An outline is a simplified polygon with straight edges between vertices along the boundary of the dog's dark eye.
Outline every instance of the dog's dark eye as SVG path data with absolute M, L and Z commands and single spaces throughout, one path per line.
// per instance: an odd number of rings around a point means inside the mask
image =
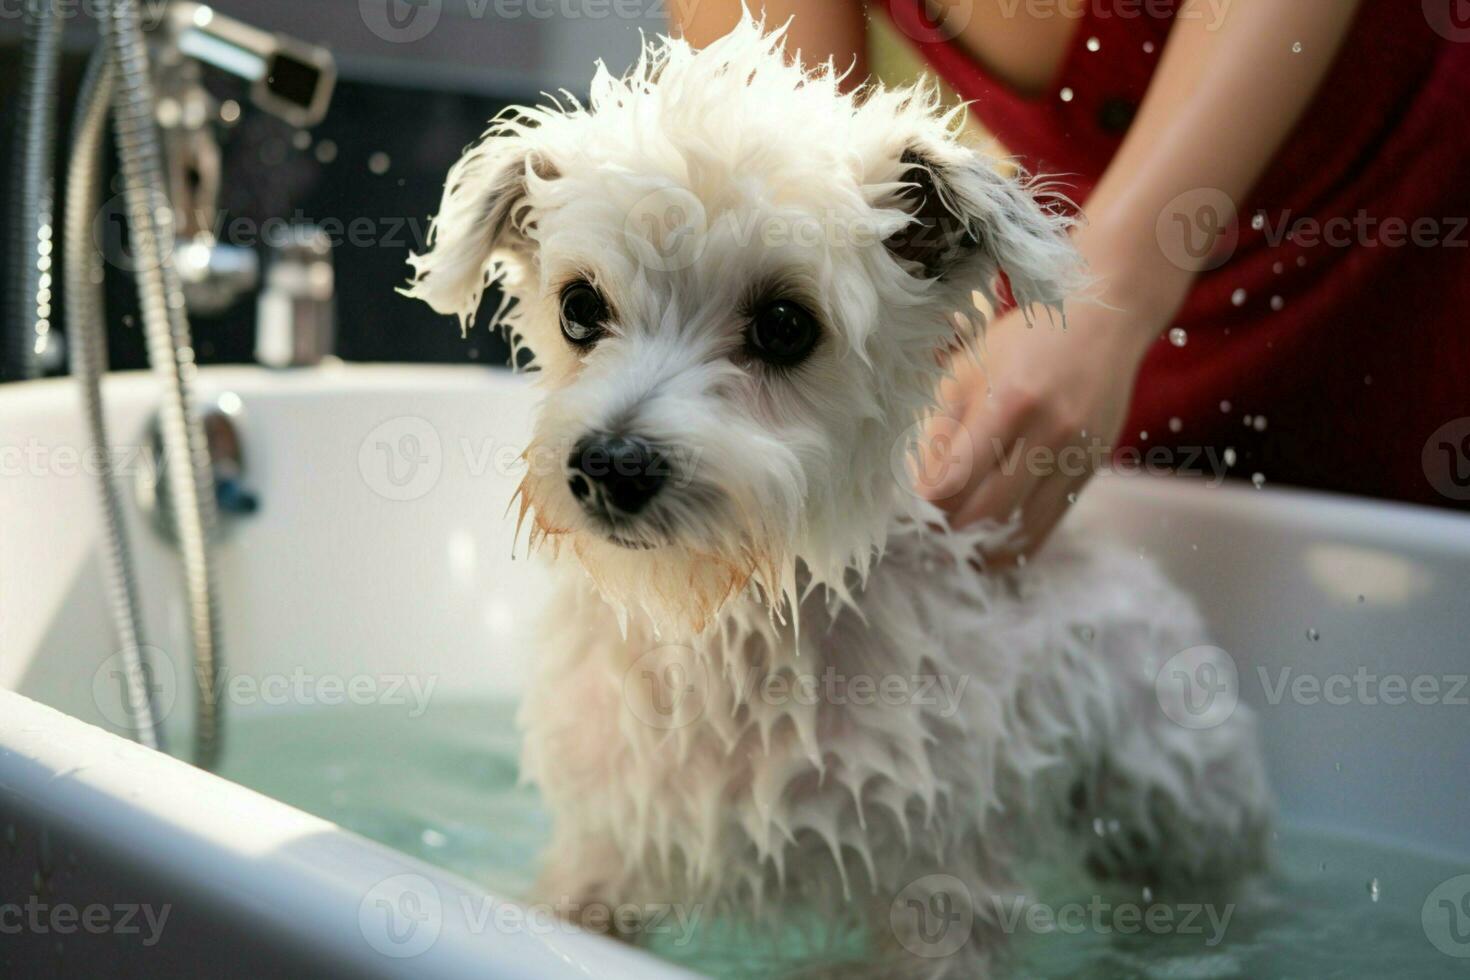
M 561 296 L 561 324 L 564 335 L 570 343 L 580 347 L 590 346 L 602 335 L 608 315 L 607 305 L 599 291 L 586 282 L 576 282 L 565 288 Z
M 820 336 L 820 328 L 814 316 L 800 305 L 788 300 L 779 300 L 766 304 L 755 313 L 747 332 L 747 346 L 751 354 L 769 363 L 781 366 L 791 366 L 803 360 L 814 348 Z

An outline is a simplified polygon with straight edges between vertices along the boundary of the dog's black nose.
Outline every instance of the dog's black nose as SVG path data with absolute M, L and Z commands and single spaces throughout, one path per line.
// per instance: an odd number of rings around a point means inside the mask
M 657 495 L 668 477 L 667 461 L 663 455 L 643 440 L 625 436 L 604 434 L 585 438 L 577 444 L 568 460 L 568 481 L 573 494 L 586 504 L 596 491 L 621 512 L 631 515 L 639 512 Z

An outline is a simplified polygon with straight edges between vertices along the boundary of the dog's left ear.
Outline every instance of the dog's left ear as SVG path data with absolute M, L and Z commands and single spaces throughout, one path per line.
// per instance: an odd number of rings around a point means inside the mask
M 997 270 L 1005 271 L 1014 297 L 1023 310 L 1039 303 L 1059 310 L 1064 299 L 1086 281 L 1082 262 L 1067 233 L 1076 220 L 1066 212 L 1067 201 L 1024 177 L 1007 177 L 996 170 L 986 155 L 955 144 L 910 147 L 900 156 L 896 180 L 904 186 L 891 205 L 909 214 L 913 221 L 884 241 L 890 253 L 915 275 L 969 285 L 989 294 Z
M 528 190 L 533 181 L 556 179 L 556 169 L 533 150 L 526 134 L 534 128 L 534 121 L 501 116 L 450 170 L 439 211 L 430 227 L 426 252 L 408 257 L 415 274 L 401 293 L 424 301 L 438 312 L 458 316 L 467 329 L 472 323 L 486 287 L 508 273 L 520 273 L 534 261 L 533 224 Z

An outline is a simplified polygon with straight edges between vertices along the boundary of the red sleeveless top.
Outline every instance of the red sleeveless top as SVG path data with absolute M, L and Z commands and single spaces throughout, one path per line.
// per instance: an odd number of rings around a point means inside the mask
M 1470 507 L 1470 23 L 1453 20 L 1456 0 L 1363 0 L 1356 23 L 1314 101 L 1247 201 L 1240 202 L 1239 243 L 1222 266 L 1201 274 L 1173 325 L 1145 356 L 1120 447 L 1169 447 L 1180 468 L 1213 473 L 1209 459 L 1233 458 L 1235 476 L 1448 506 Z M 1025 99 L 988 75 L 956 44 L 941 37 L 923 11 L 925 0 L 884 0 L 896 25 L 982 122 L 1031 172 L 1057 175 L 1082 205 L 1118 149 L 1165 48 L 1178 0 L 1164 0 L 1169 17 L 1110 15 L 1093 2 L 1087 8 L 1058 75 L 1042 95 Z

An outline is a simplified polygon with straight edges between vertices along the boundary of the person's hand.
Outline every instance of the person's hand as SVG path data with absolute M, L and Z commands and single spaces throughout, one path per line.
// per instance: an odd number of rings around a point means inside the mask
M 952 354 L 952 375 L 941 384 L 939 413 L 930 423 L 921 447 L 919 491 L 948 514 L 951 526 L 958 529 L 985 519 L 1002 525 L 1019 515 L 1020 536 L 1014 540 L 1018 554 L 1040 547 L 1094 471 L 1102 451 L 1112 447 L 1125 421 L 1138 365 L 1156 330 L 1095 304 L 1071 308 L 1066 329 L 1040 312 L 1033 327 L 1016 311 L 997 319 L 988 329 L 978 358 L 967 350 Z

